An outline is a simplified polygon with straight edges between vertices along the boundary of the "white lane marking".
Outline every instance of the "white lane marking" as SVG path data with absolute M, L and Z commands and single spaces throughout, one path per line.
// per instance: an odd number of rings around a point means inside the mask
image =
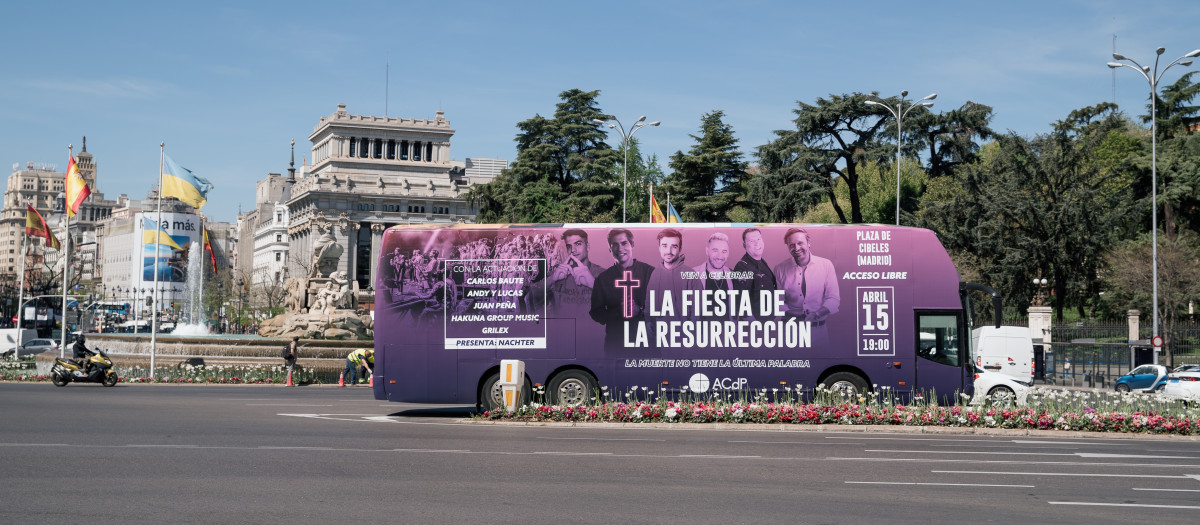
M 584 441 L 637 441 L 660 442 L 665 442 L 665 439 L 653 439 L 631 438 L 599 438 L 577 437 L 536 437 L 536 439 L 549 440 L 561 440 Z
M 1021 444 L 1043 444 L 1066 445 L 1086 445 L 1090 446 L 1094 445 L 1115 446 L 1130 446 L 1126 443 L 1114 443 L 1092 442 L 1081 442 L 1059 441 L 1035 440 L 1021 440 L 1015 439 L 1010 442 Z
M 374 422 L 389 422 L 402 424 L 425 425 L 461 426 L 461 423 L 451 422 L 429 421 L 419 421 L 405 420 L 400 416 L 381 416 L 369 414 L 337 414 L 297 413 L 277 413 L 278 416 L 339 421 Z
M 742 440 L 731 440 L 727 443 L 741 443 L 764 444 L 790 444 L 813 445 L 829 445 L 830 443 L 809 442 L 789 441 L 764 441 Z M 864 445 L 861 443 L 832 443 L 836 445 Z
M 259 446 L 258 449 L 265 450 L 320 450 L 324 451 L 335 450 L 335 449 L 328 447 L 295 446 Z
M 1132 488 L 1132 490 L 1139 491 L 1156 491 L 1179 492 L 1200 492 L 1200 489 L 1177 489 L 1155 488 Z
M 1200 474 L 1185 474 L 1185 476 L 1193 479 L 1197 481 L 1200 481 Z
M 998 484 L 977 484 L 955 483 L 908 482 L 896 482 L 874 481 L 844 481 L 848 484 L 867 484 L 890 485 L 909 485 L 932 486 L 951 486 L 974 487 L 1001 487 L 1024 488 L 1034 488 L 1036 485 L 1020 485 Z
M 693 455 L 679 455 L 675 457 L 688 458 L 708 458 L 731 459 L 755 459 L 763 457 L 761 456 L 731 455 L 717 455 L 695 454 Z
M 1200 457 L 1194 456 L 1173 456 L 1151 455 L 1123 454 L 1086 453 L 1076 453 L 1076 455 L 1085 458 L 1127 458 L 1150 459 L 1189 459 L 1191 460 L 1200 459 Z
M 899 450 L 877 449 L 867 449 L 863 452 L 898 453 L 944 454 L 975 454 L 998 455 L 1020 455 L 1043 456 L 1077 456 L 1077 453 L 1057 453 L 1035 452 L 1004 452 L 982 451 L 957 451 L 935 450 Z
M 614 453 L 602 452 L 582 452 L 560 451 L 539 451 L 532 454 L 545 455 L 560 455 L 583 456 L 610 456 Z
M 850 436 L 826 436 L 825 439 L 861 440 L 908 441 L 949 441 L 964 446 L 963 443 L 998 443 L 1005 444 L 1009 443 L 1026 444 L 1080 445 L 1113 446 L 1130 446 L 1130 443 L 1081 442 L 1073 442 L 997 439 L 977 439 L 908 437 L 872 437 Z
M 902 458 L 850 457 L 826 457 L 827 460 L 882 462 L 941 463 L 1001 464 L 1014 465 L 1059 465 L 1082 466 L 1119 467 L 1177 468 L 1200 468 L 1200 465 L 1158 464 L 1154 463 L 1118 463 L 1096 462 L 1062 461 L 1039 461 L 1005 460 L 961 459 Z M 783 459 L 803 459 L 801 458 L 779 458 Z
M 1040 472 L 1016 472 L 994 471 L 960 471 L 934 470 L 930 473 L 967 474 L 1003 475 L 1055 476 L 1076 477 L 1107 477 L 1130 478 L 1169 478 L 1173 479 L 1186 478 L 1186 476 L 1180 475 L 1157 475 L 1135 474 L 1115 474 L 1093 473 L 1062 473 Z
M 198 448 L 198 445 L 190 444 L 128 444 L 124 447 L 147 448 Z
M 246 406 L 280 406 L 303 407 L 330 407 L 334 405 L 329 404 L 308 404 L 286 403 L 264 403 L 262 404 L 246 404 Z
M 1180 509 L 1200 509 L 1200 506 L 1174 505 L 1148 504 L 1114 503 L 1088 502 L 1049 501 L 1048 504 L 1055 505 L 1091 506 L 1126 507 L 1149 508 Z
M 78 446 L 76 445 L 63 444 L 41 443 L 35 444 L 23 443 L 0 443 L 0 446 L 31 446 L 35 445 L 38 446 L 53 447 L 57 447 Z

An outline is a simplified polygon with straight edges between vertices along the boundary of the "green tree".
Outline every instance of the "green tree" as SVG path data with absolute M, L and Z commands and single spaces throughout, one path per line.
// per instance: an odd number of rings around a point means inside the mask
M 1178 319 L 1187 314 L 1189 301 L 1200 295 L 1200 238 L 1193 232 L 1183 231 L 1175 238 L 1160 238 L 1158 253 L 1159 296 L 1162 333 L 1171 336 Z M 1152 312 L 1152 283 L 1150 234 L 1142 234 L 1137 238 L 1126 241 L 1113 248 L 1105 259 L 1106 291 L 1106 299 L 1121 309 L 1138 308 L 1144 316 Z M 1169 353 L 1173 345 L 1167 344 Z
M 620 188 L 612 175 L 612 167 L 616 159 L 615 152 L 605 143 L 606 133 L 594 120 L 606 118 L 595 102 L 600 92 L 572 89 L 561 93 L 553 118 L 546 118 L 539 115 L 517 124 L 517 159 L 491 183 L 473 186 L 466 198 L 477 207 L 479 222 L 610 222 L 619 210 Z
M 696 142 L 686 154 L 679 150 L 672 156 L 669 163 L 672 173 L 667 176 L 665 185 L 684 220 L 699 222 L 716 222 L 729 220 L 728 215 L 744 192 L 743 184 L 748 163 L 744 161 L 731 126 L 723 122 L 724 111 L 715 110 L 701 116 L 700 135 L 690 135 Z
M 854 93 L 849 95 L 831 95 L 829 99 L 819 98 L 814 105 L 798 101 L 799 108 L 794 110 L 796 130 L 779 130 L 775 132 L 778 138 L 758 149 L 761 173 L 749 183 L 749 200 L 757 205 L 757 215 L 766 220 L 778 222 L 794 220 L 822 200 L 828 200 L 840 223 L 862 223 L 863 215 L 859 192 L 859 165 L 867 160 L 881 161 L 889 155 L 880 135 L 889 120 L 885 118 L 886 110 L 864 104 L 867 99 L 878 99 L 877 94 Z M 845 199 L 839 199 L 836 187 L 845 183 Z M 849 216 L 845 210 L 845 204 L 849 204 Z M 896 104 L 893 99 L 884 103 Z
M 1049 280 L 1054 291 L 1054 308 L 1061 321 L 1067 297 L 1078 297 L 1077 290 L 1093 297 L 1099 292 L 1099 271 L 1103 257 L 1111 245 L 1126 236 L 1135 211 L 1128 204 L 1132 197 L 1129 186 L 1118 186 L 1106 176 L 1105 166 L 1093 157 L 1109 143 L 1112 131 L 1123 128 L 1126 123 L 1107 106 L 1086 108 L 1055 124 L 1053 132 L 1029 140 L 1011 133 L 1000 137 L 983 151 L 980 162 L 962 166 L 959 187 L 938 187 L 936 196 L 930 196 L 921 215 L 924 225 L 936 229 L 951 252 L 977 254 L 980 280 L 1004 293 L 1010 304 L 1027 304 L 1034 292 L 1030 279 L 1041 276 Z

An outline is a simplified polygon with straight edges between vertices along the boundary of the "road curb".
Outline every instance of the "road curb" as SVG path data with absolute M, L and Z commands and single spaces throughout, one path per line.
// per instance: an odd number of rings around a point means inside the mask
M 1050 430 L 989 428 L 985 427 L 958 427 L 871 425 L 784 424 L 718 423 L 638 423 L 616 422 L 540 422 L 481 420 L 468 418 L 459 420 L 464 423 L 484 425 L 565 428 L 581 427 L 609 429 L 621 429 L 700 430 L 778 432 L 878 433 L 921 435 L 940 435 L 1012 437 L 1097 438 L 1101 439 L 1150 440 L 1170 440 L 1200 442 L 1200 436 L 1192 435 L 1157 434 Z

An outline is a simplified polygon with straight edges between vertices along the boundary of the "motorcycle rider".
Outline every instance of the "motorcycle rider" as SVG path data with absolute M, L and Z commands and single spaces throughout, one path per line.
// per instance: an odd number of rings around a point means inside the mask
M 73 346 L 73 361 L 79 365 L 85 376 L 88 374 L 90 366 L 88 358 L 95 353 L 91 350 L 87 348 L 85 343 L 86 339 L 84 334 L 80 334 Z

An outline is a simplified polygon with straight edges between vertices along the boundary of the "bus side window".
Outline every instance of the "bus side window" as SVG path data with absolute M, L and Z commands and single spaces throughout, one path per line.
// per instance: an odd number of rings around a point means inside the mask
M 918 318 L 918 331 L 920 339 L 917 353 L 919 357 L 942 364 L 953 366 L 959 366 L 959 332 L 957 315 L 949 314 L 920 314 Z

